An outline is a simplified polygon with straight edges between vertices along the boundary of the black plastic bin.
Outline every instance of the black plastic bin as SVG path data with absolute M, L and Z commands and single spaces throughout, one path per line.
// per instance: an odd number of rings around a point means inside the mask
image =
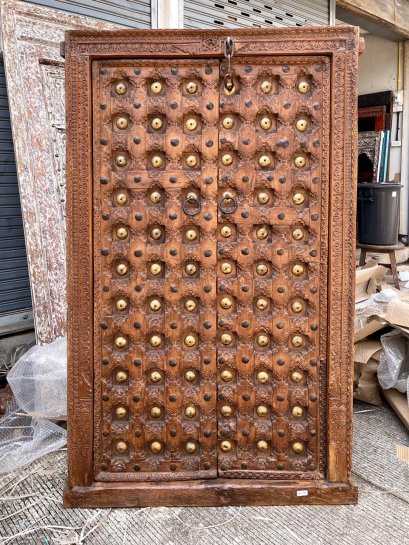
M 394 245 L 398 242 L 398 235 L 400 208 L 400 194 L 401 184 L 389 183 L 382 184 L 376 183 L 358 183 L 358 190 L 357 215 L 357 234 L 358 242 L 362 244 L 381 245 L 389 246 Z

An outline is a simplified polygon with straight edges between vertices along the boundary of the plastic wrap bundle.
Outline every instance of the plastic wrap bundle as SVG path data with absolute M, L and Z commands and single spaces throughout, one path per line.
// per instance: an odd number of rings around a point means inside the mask
M 380 363 L 378 370 L 378 380 L 383 389 L 395 388 L 401 392 L 409 392 L 409 337 L 399 330 L 394 329 L 390 332 L 381 336 L 381 340 L 383 351 L 381 354 Z
M 7 472 L 12 471 L 40 457 L 47 453 L 58 449 L 66 444 L 66 430 L 47 419 L 60 419 L 65 417 L 67 409 L 67 371 L 66 338 L 60 338 L 47 345 L 34 347 L 21 357 L 8 374 L 7 378 L 16 400 L 15 406 L 9 410 L 5 417 L 0 423 L 0 472 Z

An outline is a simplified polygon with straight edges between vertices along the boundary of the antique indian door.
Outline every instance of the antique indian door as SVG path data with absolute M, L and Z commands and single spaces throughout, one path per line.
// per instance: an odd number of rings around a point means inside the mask
M 70 473 L 66 505 L 219 505 L 231 503 L 342 503 L 356 501 L 355 487 L 350 483 L 351 351 L 348 328 L 352 326 L 354 156 L 357 37 L 354 29 L 324 28 L 265 32 L 189 32 L 68 33 L 68 157 L 70 201 L 69 257 L 70 261 Z

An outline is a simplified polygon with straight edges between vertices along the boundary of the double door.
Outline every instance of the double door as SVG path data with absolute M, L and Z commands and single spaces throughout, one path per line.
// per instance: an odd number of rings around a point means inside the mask
M 221 478 L 244 479 L 321 479 L 325 472 L 327 245 L 327 215 L 330 64 L 328 56 L 248 57 L 231 60 L 232 79 L 226 78 L 227 62 L 219 59 L 142 60 L 118 59 L 92 62 L 94 289 L 94 412 L 93 463 L 95 481 L 172 481 Z

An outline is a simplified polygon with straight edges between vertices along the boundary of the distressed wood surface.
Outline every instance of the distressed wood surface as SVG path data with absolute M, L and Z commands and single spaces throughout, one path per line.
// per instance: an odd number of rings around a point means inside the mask
M 36 337 L 39 344 L 47 343 L 66 333 L 67 312 L 66 295 L 65 194 L 65 135 L 66 131 L 65 110 L 64 60 L 60 55 L 60 46 L 66 30 L 83 28 L 114 29 L 118 26 L 84 17 L 12 0 L 2 0 L 0 4 L 2 42 L 13 136 L 32 296 Z
M 236 46 L 233 62 L 235 93 L 224 93 L 223 31 L 75 32 L 67 34 L 67 101 L 70 122 L 68 135 L 69 379 L 69 475 L 65 496 L 66 506 L 151 505 L 200 505 L 297 503 L 307 487 L 305 503 L 346 503 L 356 501 L 356 489 L 350 481 L 352 416 L 352 349 L 354 272 L 358 31 L 350 27 L 321 27 L 317 28 L 230 32 Z M 190 215 L 183 204 L 192 191 L 197 214 Z M 183 303 L 193 297 L 198 313 L 190 316 Z M 224 213 L 219 204 L 227 191 L 227 205 L 238 207 Z M 151 264 L 160 265 L 160 281 L 152 275 Z M 193 420 L 186 417 L 186 404 L 196 408 Z M 228 262 L 232 270 L 225 275 L 220 267 Z M 190 279 L 186 267 L 195 264 L 196 270 Z M 185 92 L 191 80 L 197 85 L 192 93 Z M 192 119 L 198 124 L 192 131 L 185 129 Z M 268 303 L 264 309 L 256 307 L 261 297 Z M 306 121 L 307 130 L 299 130 L 299 120 Z M 232 128 L 224 125 L 227 116 L 233 120 Z M 191 229 L 198 235 L 189 241 Z M 155 133 L 153 122 L 161 121 Z

